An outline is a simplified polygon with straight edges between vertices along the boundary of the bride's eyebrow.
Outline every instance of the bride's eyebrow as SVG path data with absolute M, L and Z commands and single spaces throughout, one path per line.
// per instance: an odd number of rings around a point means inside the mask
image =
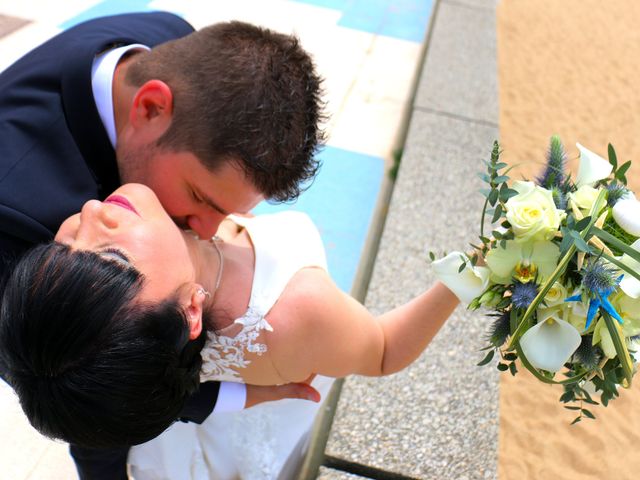
M 122 264 L 128 267 L 131 267 L 131 262 L 127 256 L 123 252 L 118 249 L 114 248 L 107 248 L 96 253 L 107 260 L 112 260 Z

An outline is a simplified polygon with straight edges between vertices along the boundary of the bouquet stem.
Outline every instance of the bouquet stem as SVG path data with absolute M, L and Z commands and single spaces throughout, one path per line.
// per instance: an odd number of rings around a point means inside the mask
M 624 340 L 624 336 L 622 332 L 622 328 L 618 322 L 613 319 L 609 313 L 604 310 L 601 310 L 601 314 L 605 322 L 615 347 L 616 353 L 620 361 L 624 374 L 627 383 L 622 385 L 628 389 L 631 385 L 633 374 L 633 361 L 632 361 Z

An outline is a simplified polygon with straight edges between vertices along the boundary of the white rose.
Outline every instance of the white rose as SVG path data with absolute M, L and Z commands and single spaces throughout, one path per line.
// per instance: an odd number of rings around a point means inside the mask
M 555 282 L 551 288 L 548 291 L 544 298 L 547 307 L 552 307 L 564 303 L 565 299 L 568 297 L 566 288 L 559 282 Z
M 513 229 L 516 242 L 525 242 L 539 240 L 549 240 L 554 237 L 565 215 L 563 211 L 557 209 L 553 200 L 552 193 L 548 190 L 536 185 L 532 182 L 516 181 L 512 187 L 519 193 L 508 200 L 505 205 L 507 212 L 506 217 Z
M 575 192 L 570 194 L 570 198 L 576 206 L 582 210 L 590 211 L 598 196 L 600 190 L 592 187 L 588 185 L 583 185 Z

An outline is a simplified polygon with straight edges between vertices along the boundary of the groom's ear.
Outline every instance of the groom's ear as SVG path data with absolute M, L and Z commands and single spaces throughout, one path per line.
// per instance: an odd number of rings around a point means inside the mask
M 173 94 L 170 88 L 166 83 L 159 80 L 149 80 L 137 89 L 134 95 L 129 113 L 129 122 L 135 129 L 139 138 L 144 137 L 144 140 L 148 142 L 155 141 L 159 138 L 167 131 L 171 124 L 173 117 Z
M 203 310 L 204 302 L 207 296 L 206 291 L 201 286 L 196 284 L 191 291 L 186 310 L 186 315 L 189 328 L 189 339 L 194 340 L 200 336 L 203 327 L 202 324 Z

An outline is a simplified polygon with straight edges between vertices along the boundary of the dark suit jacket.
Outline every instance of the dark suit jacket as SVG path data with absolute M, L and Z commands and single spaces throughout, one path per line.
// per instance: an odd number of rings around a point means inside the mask
M 5 273 L 9 261 L 36 243 L 50 241 L 64 219 L 80 210 L 88 199 L 103 199 L 120 184 L 115 155 L 96 108 L 91 87 L 91 66 L 96 54 L 118 45 L 140 43 L 151 47 L 190 34 L 194 29 L 180 17 L 167 13 L 129 14 L 100 18 L 78 25 L 58 35 L 30 52 L 0 74 L 0 253 L 0 273 Z M 74 447 L 72 451 L 82 478 L 126 478 L 123 461 L 126 457 L 126 450 L 109 453 L 79 449 Z M 202 395 L 189 405 L 184 417 L 201 423 L 213 409 L 219 385 L 214 383 L 202 389 Z

